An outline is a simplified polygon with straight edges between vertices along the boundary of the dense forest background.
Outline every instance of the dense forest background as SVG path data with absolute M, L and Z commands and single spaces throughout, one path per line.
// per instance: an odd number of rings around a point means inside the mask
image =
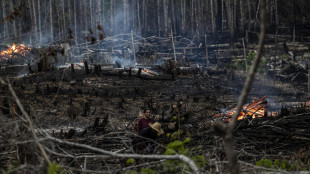
M 87 33 L 91 32 L 95 35 L 104 32 L 101 36 L 110 36 L 122 33 L 134 33 L 143 37 L 150 36 L 167 36 L 171 34 L 192 37 L 198 37 L 206 35 L 211 35 L 211 41 L 215 38 L 220 38 L 225 32 L 233 40 L 245 36 L 247 32 L 259 30 L 260 12 L 259 0 L 64 0 L 1 0 L 1 9 L 0 18 L 3 22 L 0 26 L 0 39 L 2 44 L 6 44 L 10 42 L 16 42 L 37 45 L 51 44 L 55 42 L 62 42 L 70 37 L 75 43 L 83 42 Z M 278 26 L 289 28 L 288 32 L 295 32 L 294 28 L 297 26 L 305 26 L 310 23 L 310 3 L 306 0 L 267 0 L 268 32 L 275 33 Z

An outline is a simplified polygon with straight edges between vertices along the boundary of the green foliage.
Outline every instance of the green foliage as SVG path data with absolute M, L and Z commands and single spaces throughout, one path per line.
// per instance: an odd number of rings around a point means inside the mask
M 203 167 L 207 164 L 207 162 L 203 156 L 198 155 L 193 157 L 192 158 L 197 166 L 198 167 L 200 168 Z
M 250 65 L 250 64 L 254 59 L 256 55 L 256 52 L 252 51 L 251 50 L 248 54 L 247 59 L 248 64 Z
M 190 142 L 190 138 L 189 137 L 185 137 L 187 138 L 183 141 L 183 144 L 189 143 Z
M 290 171 L 294 171 L 309 170 L 310 168 L 310 166 L 304 166 L 299 162 L 291 162 L 287 160 L 279 160 L 277 159 L 273 161 L 269 159 L 262 159 L 256 162 L 256 166 L 262 166 L 268 168 L 274 168 L 284 170 Z
M 155 173 L 152 169 L 148 168 L 142 168 L 141 171 L 142 174 L 155 174 Z
M 287 59 L 287 55 L 285 54 L 283 54 L 278 57 L 281 59 Z
M 131 158 L 126 161 L 126 165 L 130 165 L 135 163 L 135 160 L 132 158 Z
M 48 170 L 48 174 L 55 174 L 61 171 L 61 169 L 59 165 L 54 162 L 53 162 L 49 165 Z
M 238 70 L 245 70 L 246 69 L 245 62 L 246 61 L 241 61 L 240 59 L 234 58 L 233 60 L 234 64 L 233 62 L 232 67 Z
M 173 140 L 175 140 L 181 135 L 183 131 L 180 129 L 177 131 L 173 132 L 170 136 Z
M 252 63 L 256 55 L 256 52 L 252 51 L 251 50 L 248 54 L 247 58 L 246 56 L 246 61 L 235 58 L 233 60 L 234 63 L 231 66 L 236 69 L 239 70 L 243 70 L 243 71 L 247 69 L 250 69 L 252 65 Z M 267 62 L 267 60 L 262 58 L 258 67 L 258 71 L 261 72 L 265 71 L 267 67 L 266 68 Z M 246 63 L 247 61 L 247 65 Z
M 262 159 L 256 162 L 256 166 L 262 166 L 267 168 L 271 168 L 272 166 L 272 162 L 273 164 L 272 160 L 268 159 Z
M 48 168 L 48 172 L 46 173 L 51 174 L 59 174 L 68 173 L 72 173 L 72 171 L 70 170 L 66 170 L 61 168 L 57 163 L 53 162 L 52 161 Z
M 138 172 L 134 170 L 130 171 L 127 171 L 126 174 L 138 174 Z
M 178 140 L 172 142 L 167 145 L 164 155 L 170 155 L 181 154 L 189 157 L 190 155 L 190 150 L 189 148 L 185 148 L 184 145 L 190 142 L 190 138 L 184 138 L 186 139 L 182 141 Z M 175 160 L 166 160 L 165 164 L 163 165 L 171 172 L 177 172 L 179 168 L 180 169 L 189 171 L 190 169 L 184 162 Z M 204 167 L 207 163 L 203 156 L 197 155 L 198 156 L 191 157 L 191 158 L 199 168 Z

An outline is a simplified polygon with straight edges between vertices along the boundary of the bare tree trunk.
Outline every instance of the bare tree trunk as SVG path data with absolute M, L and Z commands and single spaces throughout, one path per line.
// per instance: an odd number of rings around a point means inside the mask
M 200 1 L 194 1 L 197 3 L 194 3 L 194 9 L 195 19 L 194 17 L 195 21 L 195 33 L 197 33 L 199 39 L 200 36 L 199 29 L 199 16 L 197 8 L 197 6 L 199 2 Z
M 62 15 L 63 25 L 63 29 L 62 33 L 63 31 L 63 36 L 65 36 L 66 32 L 66 21 L 65 17 L 66 19 L 65 14 L 65 5 L 64 1 L 60 1 L 62 2 Z
M 246 68 L 246 72 L 248 72 L 248 64 L 247 60 L 245 47 L 244 38 L 242 38 L 243 50 L 243 60 L 244 58 Z
M 209 67 L 208 52 L 208 48 L 207 41 L 207 36 L 205 33 L 205 44 L 206 58 L 206 67 Z
M 215 26 L 217 33 L 218 31 L 222 32 L 222 19 L 223 17 L 222 12 L 223 14 L 222 9 L 223 4 L 222 6 L 222 0 L 216 0 L 217 4 L 217 8 L 216 23 L 215 21 L 216 28 Z
M 71 7 L 72 9 L 70 0 L 66 1 L 68 2 L 68 23 L 67 21 L 68 25 L 68 29 L 69 28 L 73 27 L 71 26 L 71 22 L 72 18 L 71 20 L 71 14 L 73 10 L 72 11 Z
M 12 23 L 13 28 L 13 32 L 15 39 L 17 36 L 17 34 L 16 23 L 14 19 Z M 11 3 L 9 3 L 11 12 L 13 12 L 14 9 L 13 4 L 13 0 L 8 1 Z
M 110 0 L 110 4 L 111 18 L 111 33 L 113 33 L 114 27 L 114 0 Z
M 190 1 L 191 5 L 190 10 L 191 14 L 190 12 L 190 17 L 191 21 L 190 19 L 191 23 L 191 33 L 194 34 L 194 1 L 192 1 L 194 0 Z
M 141 2 L 137 1 L 137 13 L 138 11 L 137 15 L 137 19 L 138 29 L 141 34 L 141 26 L 140 13 L 140 3 Z
M 128 16 L 127 11 L 128 7 L 127 6 L 127 2 L 128 4 L 127 0 L 123 0 L 123 26 L 124 24 L 123 32 L 125 33 L 127 30 L 127 19 L 128 21 L 127 16 Z
M 214 39 L 215 29 L 214 14 L 213 10 L 214 6 L 213 8 L 213 0 L 210 0 L 210 5 L 211 19 L 212 33 Z
M 163 4 L 164 16 L 164 27 L 165 35 L 168 35 L 168 9 L 167 0 L 163 0 Z
M 243 1 L 245 0 L 239 0 L 240 7 L 240 11 L 241 17 L 240 15 L 241 19 L 241 24 L 240 25 L 241 33 L 244 33 L 245 25 L 245 17 L 243 5 L 245 3 Z
M 84 14 L 83 18 L 85 23 L 84 24 L 84 31 L 87 31 L 88 30 L 90 26 L 89 27 L 88 13 L 87 13 L 89 9 L 87 7 L 87 0 L 83 0 L 82 7 L 83 5 L 83 14 Z
M 276 26 L 280 25 L 279 24 L 278 11 L 278 0 L 275 0 L 275 16 L 276 20 L 275 18 L 276 22 Z
M 35 5 L 34 0 L 30 0 L 32 1 L 33 17 L 34 21 L 33 19 L 34 23 L 35 35 L 35 42 L 39 41 L 38 40 L 38 33 L 37 22 L 37 18 L 36 20 L 37 16 L 36 13 L 36 9 Z
M 7 21 L 6 20 L 3 26 L 3 34 L 4 40 L 6 40 L 8 35 L 7 25 Z M 5 0 L 2 0 L 2 17 L 5 18 L 6 17 L 6 13 Z
M 143 10 L 144 12 L 144 18 L 145 20 L 144 25 L 145 23 L 144 29 L 147 31 L 149 31 L 149 26 L 151 25 L 148 25 L 148 12 L 147 14 L 148 8 L 147 10 L 148 4 L 148 0 L 144 0 L 145 2 Z
M 58 28 L 58 38 L 61 38 L 62 28 L 62 24 L 60 16 L 62 16 L 60 14 L 61 8 L 57 8 L 56 6 L 55 11 L 56 9 L 57 21 L 58 25 L 59 24 L 57 28 L 56 26 L 56 32 L 57 30 Z M 60 2 L 57 0 L 53 1 L 58 4 Z
M 233 39 L 237 38 L 236 37 L 237 23 L 237 1 L 239 0 L 233 0 L 233 29 L 232 33 L 233 35 Z
M 221 29 L 222 33 L 224 29 L 224 0 L 221 0 L 221 3 L 222 7 L 221 5 L 222 11 L 222 17 L 221 22 L 222 24 Z
M 228 24 L 231 37 L 231 41 L 232 41 L 233 33 L 234 32 L 233 29 L 233 18 L 234 20 L 233 15 L 233 6 L 231 1 L 232 1 L 234 0 L 232 0 L 225 1 L 226 3 L 227 20 L 227 24 Z
M 175 4 L 173 0 L 171 0 L 172 15 L 173 22 L 172 25 L 173 29 L 173 33 L 176 33 L 176 23 L 175 12 L 175 8 L 174 4 Z
M 102 0 L 102 24 L 105 24 L 105 0 Z
M 181 23 L 181 30 L 183 34 L 185 31 L 186 15 L 185 17 L 186 13 L 186 7 L 185 9 L 186 5 L 186 1 L 185 0 L 181 0 L 181 14 L 182 18 Z
M 74 36 L 75 44 L 77 44 L 77 4 L 76 3 L 78 2 L 74 1 L 73 0 L 74 10 Z
M 142 32 L 145 32 L 146 30 L 147 25 L 146 22 L 146 17 L 145 12 L 146 14 L 145 8 L 146 10 L 145 5 L 146 7 L 145 3 L 147 3 L 145 1 L 147 0 L 143 0 L 142 3 Z
M 251 31 L 251 27 L 252 13 L 251 4 L 250 0 L 247 0 L 247 4 L 249 17 L 248 22 L 248 29 L 246 29 L 250 32 Z
M 41 21 L 41 7 L 40 0 L 38 0 L 38 16 L 39 30 L 39 44 L 41 44 L 42 40 L 42 36 Z
M 31 1 L 28 1 L 27 4 L 29 8 L 30 15 L 31 29 L 32 31 L 33 29 L 33 24 L 32 26 L 33 18 L 33 12 L 31 11 L 33 11 L 31 3 Z M 29 41 L 31 45 L 32 43 L 32 38 L 33 36 L 31 32 L 30 32 L 29 37 Z
M 50 14 L 49 12 L 50 16 L 50 36 L 52 42 L 54 38 L 53 27 L 53 19 L 52 6 L 53 2 L 52 4 L 52 0 L 49 0 L 49 10 Z
M 276 73 L 275 75 L 276 69 L 277 56 L 278 44 L 278 27 L 277 25 L 276 30 L 275 45 L 275 53 L 274 57 L 275 57 L 273 68 L 274 68 L 274 78 L 273 76 L 274 83 L 275 85 L 275 77 Z
M 98 33 L 96 31 L 96 27 L 93 26 L 95 26 L 94 22 L 95 24 L 93 14 L 93 10 L 94 12 L 92 4 L 92 0 L 89 0 L 89 10 L 90 16 L 89 14 L 90 18 L 90 22 L 89 27 L 92 29 L 94 33 Z
M 160 37 L 161 24 L 160 15 L 160 2 L 162 1 L 157 1 L 157 21 L 158 35 Z

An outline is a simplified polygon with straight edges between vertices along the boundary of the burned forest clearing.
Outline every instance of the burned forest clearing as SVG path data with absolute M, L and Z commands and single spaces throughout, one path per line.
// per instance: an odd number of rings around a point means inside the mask
M 45 0 L 13 1 L 0 0 L 0 29 L 0 173 L 45 173 L 49 174 L 94 173 L 125 174 L 184 173 L 236 174 L 243 173 L 310 173 L 310 21 L 309 4 L 304 0 L 293 1 L 273 0 L 209 0 L 205 1 L 167 0 L 160 1 L 148 0 L 142 1 L 130 0 Z

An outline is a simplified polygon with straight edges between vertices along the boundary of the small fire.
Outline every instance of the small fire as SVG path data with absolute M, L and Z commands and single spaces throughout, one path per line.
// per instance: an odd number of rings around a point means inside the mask
M 256 118 L 267 116 L 268 116 L 267 113 L 266 105 L 267 105 L 266 97 L 265 96 L 260 99 L 256 101 L 254 99 L 251 104 L 245 105 L 244 104 L 243 109 L 240 113 L 237 119 L 237 120 L 241 120 L 247 118 L 247 117 Z M 232 117 L 236 111 L 237 108 L 232 108 L 234 109 L 225 112 L 214 115 L 214 117 L 222 116 L 224 119 L 224 121 L 226 121 L 230 122 Z
M 10 58 L 16 58 L 17 55 L 25 56 L 28 51 L 32 49 L 28 47 L 27 47 L 23 44 L 17 45 L 13 43 L 11 47 L 10 47 L 6 50 L 2 51 L 0 54 L 1 59 L 5 59 L 8 60 Z
M 159 74 L 155 72 L 147 69 L 145 67 L 144 69 L 143 67 L 142 72 L 146 73 L 145 74 L 151 75 L 155 76 L 153 75 L 157 75 Z

